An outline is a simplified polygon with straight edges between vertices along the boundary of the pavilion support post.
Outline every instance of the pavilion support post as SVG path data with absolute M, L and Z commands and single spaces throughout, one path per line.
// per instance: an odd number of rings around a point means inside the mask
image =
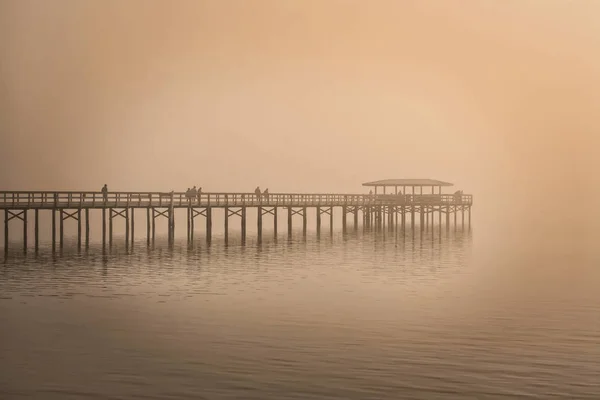
M 212 207 L 207 207 L 206 210 L 206 240 L 208 244 L 210 244 L 212 237 Z
M 288 216 L 287 221 L 288 235 L 291 236 L 292 234 L 292 217 L 293 213 L 291 205 L 289 208 L 288 206 Z
M 34 245 L 35 251 L 38 251 L 39 247 L 39 210 L 35 208 L 34 215 Z
M 89 214 L 89 208 L 86 208 L 85 211 L 85 245 L 87 249 L 89 246 L 90 233 Z
M 77 211 L 77 245 L 78 249 L 81 249 L 82 237 L 82 229 L 81 218 L 82 212 L 81 214 L 81 209 L 80 207 Z
M 456 204 L 453 208 L 454 220 L 454 229 L 456 232 L 457 228 L 457 207 Z
M 470 230 L 471 227 L 471 207 L 469 204 L 468 209 L 468 226 Z

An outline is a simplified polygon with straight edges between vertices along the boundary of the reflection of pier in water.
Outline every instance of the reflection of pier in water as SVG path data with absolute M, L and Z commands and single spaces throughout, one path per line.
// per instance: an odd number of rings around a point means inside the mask
M 280 211 L 287 211 L 287 234 L 291 237 L 293 229 L 293 216 L 302 217 L 302 233 L 306 235 L 309 209 L 316 215 L 316 232 L 320 234 L 322 216 L 329 216 L 329 227 L 332 234 L 334 229 L 334 214 L 341 214 L 341 230 L 346 233 L 349 227 L 348 216 L 352 219 L 351 230 L 385 232 L 428 231 L 436 226 L 457 229 L 459 212 L 461 229 L 465 229 L 465 213 L 468 217 L 467 225 L 471 224 L 472 195 L 442 193 L 442 187 L 453 185 L 442 181 L 412 180 L 389 180 L 365 183 L 364 186 L 375 187 L 375 193 L 364 194 L 240 193 L 200 193 L 191 198 L 182 192 L 107 192 L 36 192 L 30 191 L 0 192 L 0 208 L 5 212 L 5 250 L 8 250 L 10 220 L 20 220 L 23 224 L 23 247 L 28 248 L 28 215 L 31 210 L 34 215 L 34 244 L 37 251 L 39 244 L 39 211 L 49 211 L 52 219 L 51 233 L 53 251 L 58 243 L 61 249 L 64 244 L 64 222 L 72 218 L 77 224 L 77 247 L 81 248 L 83 242 L 87 248 L 90 242 L 90 211 L 98 210 L 101 214 L 103 246 L 113 243 L 113 220 L 118 217 L 125 220 L 125 243 L 128 247 L 135 239 L 135 210 L 146 212 L 146 240 L 148 244 L 156 240 L 156 219 L 163 217 L 167 220 L 168 241 L 172 244 L 175 236 L 175 212 L 186 211 L 187 242 L 193 242 L 196 231 L 196 217 L 204 218 L 204 232 L 207 242 L 212 241 L 215 210 L 222 210 L 225 244 L 229 241 L 231 217 L 240 217 L 241 242 L 246 242 L 247 220 L 247 209 L 256 209 L 257 240 L 261 242 L 263 235 L 263 224 L 266 217 L 271 216 L 274 238 L 278 235 L 278 216 Z M 424 193 L 423 188 L 430 188 L 432 193 Z M 393 193 L 386 193 L 388 188 L 393 188 Z M 378 193 L 379 188 L 383 188 L 383 193 Z M 57 216 L 59 225 L 57 238 Z

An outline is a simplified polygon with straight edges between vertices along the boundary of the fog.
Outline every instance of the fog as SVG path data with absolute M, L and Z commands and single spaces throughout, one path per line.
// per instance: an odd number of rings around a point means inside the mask
M 592 206 L 600 194 L 598 172 L 600 84 L 600 27 L 597 23 L 600 5 L 590 1 L 499 2 L 373 1 L 152 1 L 0 0 L 0 190 L 98 190 L 106 182 L 111 190 L 183 190 L 196 184 L 208 191 L 252 191 L 257 184 L 274 192 L 362 192 L 361 182 L 387 178 L 431 178 L 449 181 L 475 196 L 475 220 L 496 223 L 521 218 L 557 225 L 567 220 L 587 232 L 600 215 Z

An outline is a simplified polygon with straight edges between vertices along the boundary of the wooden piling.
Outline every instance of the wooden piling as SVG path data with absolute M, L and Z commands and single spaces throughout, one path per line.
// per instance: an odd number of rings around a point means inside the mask
M 288 207 L 288 235 L 291 236 L 292 234 L 292 207 Z
M 64 214 L 63 216 L 64 211 L 65 210 L 61 209 L 59 211 L 60 218 L 59 225 L 59 239 L 60 241 L 59 246 L 61 250 L 63 248 L 64 240 Z
M 34 220 L 35 218 L 34 225 L 34 239 L 35 243 L 34 245 L 36 252 L 39 248 L 39 210 L 35 208 L 34 213 Z
M 244 205 L 241 209 L 241 230 L 242 242 L 245 242 L 246 238 L 246 208 Z M 263 208 L 259 207 L 259 214 L 261 214 L 262 214 L 262 209 Z M 261 219 L 262 219 L 262 215 L 261 215 Z M 262 226 L 262 222 L 261 220 L 261 224 Z
M 343 205 L 345 206 L 342 206 L 342 229 L 343 233 L 346 233 L 347 229 L 347 206 Z
M 125 213 L 125 242 L 127 248 L 129 244 L 130 225 L 129 214 L 129 209 L 127 206 L 124 211 Z
M 4 249 L 6 253 L 8 251 L 9 235 L 9 225 L 8 227 L 9 219 L 9 212 L 6 208 L 5 210 L 4 227 Z
M 334 208 L 332 205 L 329 209 L 330 223 L 330 232 L 331 236 L 333 234 L 334 224 Z
M 81 248 L 82 236 L 81 217 L 81 209 L 80 207 L 77 211 L 77 246 L 79 250 Z
M 153 243 L 155 241 L 156 229 L 156 212 L 155 208 L 152 208 L 152 224 L 151 231 L 152 239 Z
M 146 225 L 147 231 L 147 245 L 151 244 L 150 243 L 151 231 L 151 218 L 150 213 L 151 209 L 149 206 L 147 209 L 146 207 L 147 223 L 147 227 Z
M 307 206 L 303 207 L 302 218 L 303 216 L 303 234 L 306 235 L 307 229 Z
M 55 251 L 56 247 L 56 210 L 54 209 L 51 210 L 52 216 L 52 250 Z
M 211 243 L 212 233 L 212 208 L 207 206 L 206 211 L 206 237 L 207 243 Z
M 274 207 L 273 209 L 274 227 L 274 237 L 277 238 L 278 216 L 278 211 L 277 207 Z
M 357 205 L 354 209 L 354 220 L 353 224 L 355 232 L 357 229 L 358 231 L 358 207 Z
M 228 230 L 229 220 L 229 208 L 227 207 L 225 207 L 224 211 L 225 211 L 224 230 L 225 240 L 226 245 L 228 241 Z
M 318 205 L 316 208 L 316 225 L 317 233 L 320 234 L 321 228 L 321 209 Z
M 106 208 L 103 207 L 102 210 L 102 241 L 103 247 L 105 246 L 106 242 Z
M 131 213 L 130 217 L 131 221 L 131 242 L 132 246 L 134 242 L 135 222 L 135 217 L 134 219 L 135 212 L 135 208 L 131 208 Z
M 263 207 L 261 206 L 260 205 L 257 209 L 257 230 L 258 238 L 261 239 L 262 237 L 262 225 Z
M 86 222 L 85 229 L 85 244 L 86 248 L 89 247 L 90 232 L 89 215 L 89 210 L 87 207 L 85 210 L 85 224 Z

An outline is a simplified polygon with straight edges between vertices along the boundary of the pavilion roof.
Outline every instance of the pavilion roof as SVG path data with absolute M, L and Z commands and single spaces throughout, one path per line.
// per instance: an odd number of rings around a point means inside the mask
M 375 181 L 371 182 L 363 183 L 363 186 L 393 186 L 391 187 L 400 186 L 453 186 L 452 183 L 436 180 L 430 179 L 387 179 L 383 180 Z

